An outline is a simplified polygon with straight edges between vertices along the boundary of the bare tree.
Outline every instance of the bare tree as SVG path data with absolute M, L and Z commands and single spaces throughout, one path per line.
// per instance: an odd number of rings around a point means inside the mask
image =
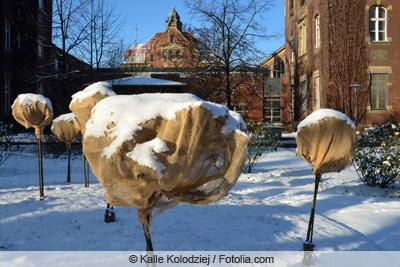
M 70 87 L 74 84 L 70 82 L 77 76 L 85 75 L 86 69 L 80 69 L 80 67 L 72 67 L 72 56 L 78 48 L 82 45 L 87 36 L 85 29 L 88 25 L 88 22 L 81 20 L 82 10 L 88 3 L 88 0 L 55 0 L 53 3 L 53 39 L 57 46 L 58 47 L 54 47 L 54 52 L 57 62 L 55 62 L 56 76 L 54 87 L 53 90 L 56 95 L 55 97 L 60 100 L 55 103 L 59 110 L 68 110 L 68 104 L 66 100 L 72 93 Z
M 93 81 L 93 69 L 96 69 L 113 65 L 118 61 L 122 62 L 124 53 L 121 40 L 118 35 L 121 28 L 125 20 L 120 16 L 114 12 L 116 3 L 103 0 L 55 0 L 54 5 L 55 5 L 53 18 L 54 32 L 55 40 L 60 42 L 64 60 L 59 67 L 66 66 L 68 55 L 72 55 L 90 65 L 90 77 Z M 117 61 L 116 57 L 120 58 Z
M 203 23 L 200 28 L 195 29 L 195 35 L 203 45 L 200 49 L 206 49 L 208 56 L 201 61 L 208 73 L 212 73 L 211 82 L 213 85 L 215 92 L 227 106 L 232 109 L 240 91 L 235 91 L 235 87 L 239 86 L 238 80 L 232 82 L 232 74 L 236 72 L 245 73 L 262 60 L 258 57 L 264 54 L 257 46 L 257 41 L 263 40 L 276 36 L 273 34 L 268 34 L 267 30 L 261 22 L 265 21 L 265 16 L 267 12 L 273 5 L 273 0 L 209 0 L 195 1 L 185 0 L 185 5 L 190 9 L 192 14 L 199 17 Z M 246 79 L 242 79 L 247 82 L 252 79 L 253 72 L 249 71 Z M 215 83 L 216 80 L 220 80 L 220 83 Z M 249 87 L 255 89 L 255 85 Z M 256 90 L 262 90 L 261 87 Z
M 366 110 L 368 99 L 367 89 L 369 85 L 368 62 L 368 56 L 367 45 L 365 39 L 365 12 L 366 0 L 349 1 L 331 0 L 331 1 L 320 1 L 321 9 L 321 71 L 324 78 L 323 85 L 326 91 L 327 106 L 338 110 L 351 116 L 357 124 L 365 118 Z M 356 96 L 351 86 L 356 81 L 361 84 L 361 89 Z M 358 106 L 354 104 L 357 97 Z
M 122 17 L 114 13 L 116 2 L 114 1 L 98 0 L 89 0 L 88 4 L 84 6 L 83 11 L 80 18 L 85 21 L 88 26 L 84 30 L 87 37 L 77 51 L 80 57 L 92 67 L 92 70 L 101 68 L 109 65 L 110 56 L 115 57 L 116 47 L 121 45 L 121 40 L 119 37 L 119 33 L 125 21 Z M 123 58 L 123 53 L 121 53 L 121 58 Z M 91 79 L 92 77 L 92 71 L 91 72 Z

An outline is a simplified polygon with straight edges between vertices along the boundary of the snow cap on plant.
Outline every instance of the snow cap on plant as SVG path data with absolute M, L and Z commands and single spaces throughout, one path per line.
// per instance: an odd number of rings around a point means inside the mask
M 356 128 L 354 122 L 346 115 L 338 111 L 330 109 L 320 109 L 315 111 L 303 120 L 298 126 L 296 139 L 297 145 L 297 152 L 305 161 L 314 165 L 313 174 L 320 174 L 332 172 L 338 172 L 344 169 L 352 160 L 356 146 Z

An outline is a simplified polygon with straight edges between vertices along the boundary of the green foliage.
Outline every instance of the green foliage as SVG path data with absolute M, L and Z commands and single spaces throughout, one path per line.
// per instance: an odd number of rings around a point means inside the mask
M 247 126 L 248 132 L 250 137 L 248 145 L 248 151 L 247 149 L 246 159 L 243 171 L 250 174 L 255 165 L 262 156 L 269 152 L 276 151 L 278 146 L 282 145 L 282 143 L 279 136 L 278 136 L 272 132 L 272 125 L 268 124 L 264 124 L 258 125 L 254 122 L 250 122 Z
M 19 147 L 12 144 L 13 137 L 12 131 L 13 125 L 11 124 L 6 124 L 0 121 L 0 165 L 14 152 L 18 151 Z
M 400 169 L 400 139 L 399 135 L 400 129 L 400 123 L 395 123 L 389 122 L 367 130 L 358 136 L 358 145 L 353 160 L 358 174 L 365 185 L 374 187 L 378 186 L 382 188 L 390 184 L 394 183 L 399 179 Z

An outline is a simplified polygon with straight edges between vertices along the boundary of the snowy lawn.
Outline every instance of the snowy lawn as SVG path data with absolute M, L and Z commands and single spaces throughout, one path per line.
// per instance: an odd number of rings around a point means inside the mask
M 152 227 L 153 244 L 155 251 L 301 251 L 306 235 L 314 185 L 313 168 L 295 154 L 295 148 L 281 148 L 276 152 L 268 154 L 255 166 L 253 173 L 241 175 L 238 182 L 225 199 L 207 206 L 195 206 L 182 204 L 165 212 L 153 220 Z M 45 154 L 44 163 L 45 200 L 39 201 L 37 158 L 35 146 L 26 146 L 21 154 L 10 158 L 0 166 L 0 251 L 142 251 L 146 248 L 143 232 L 134 209 L 115 207 L 116 221 L 108 224 L 103 221 L 106 204 L 104 192 L 94 176 L 90 175 L 90 188 L 83 187 L 82 159 L 80 155 L 72 156 L 72 183 L 66 183 L 67 157 L 52 158 Z M 395 185 L 387 189 L 365 187 L 361 182 L 352 166 L 341 172 L 324 175 L 317 201 L 313 244 L 318 251 L 400 251 L 400 185 Z

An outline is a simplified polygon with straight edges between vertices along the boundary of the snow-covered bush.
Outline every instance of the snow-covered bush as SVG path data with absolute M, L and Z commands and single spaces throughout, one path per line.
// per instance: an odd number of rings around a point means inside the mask
M 353 160 L 356 170 L 364 184 L 368 186 L 375 186 L 384 187 L 395 182 L 399 179 L 400 169 L 400 139 L 399 135 L 400 129 L 400 124 L 390 122 L 368 129 L 363 133 L 358 136 L 358 145 Z
M 259 125 L 255 122 L 251 122 L 247 125 L 247 129 L 250 137 L 249 139 L 248 150 L 246 156 L 245 163 L 243 171 L 246 173 L 250 173 L 259 159 L 264 155 L 269 152 L 276 151 L 278 146 L 282 144 L 280 137 L 272 133 L 272 129 L 269 124 L 265 124 Z
M 13 146 L 12 143 L 12 129 L 13 125 L 11 124 L 7 124 L 0 121 L 0 164 L 4 162 L 8 156 L 12 155 L 11 154 L 10 152 L 14 152 L 18 150 L 20 148 L 17 146 Z

